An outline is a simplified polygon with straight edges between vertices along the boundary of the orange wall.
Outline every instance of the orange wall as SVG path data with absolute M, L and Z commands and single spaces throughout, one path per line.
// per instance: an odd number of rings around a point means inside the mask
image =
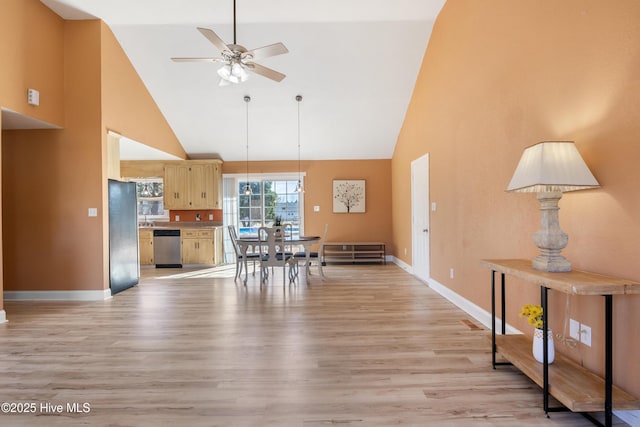
M 109 29 L 100 21 L 63 21 L 37 0 L 7 1 L 10 9 L 3 8 L 2 19 L 20 24 L 9 28 L 21 34 L 34 30 L 44 47 L 26 41 L 15 50 L 4 27 L 0 27 L 0 52 L 10 52 L 16 68 L 0 66 L 0 102 L 11 109 L 63 126 L 63 130 L 7 130 L 2 132 L 2 178 L 4 290 L 103 290 L 109 287 L 108 276 L 107 129 L 111 129 L 165 151 L 185 157 L 183 150 Z M 40 79 L 41 99 L 57 99 L 52 94 L 60 92 L 54 114 L 40 114 L 44 109 L 34 112 L 23 106 L 21 98 L 8 82 L 33 75 Z M 55 55 L 50 64 L 31 61 L 41 48 Z M 98 208 L 98 217 L 88 217 L 87 210 L 92 207 Z M 17 14 L 8 19 L 4 12 Z
M 640 198 L 636 189 L 640 176 L 640 120 L 640 55 L 640 1 L 618 0 L 614 7 L 600 0 L 580 0 L 520 2 L 509 0 L 460 0 L 447 2 L 437 19 L 392 161 L 393 197 L 393 231 L 395 247 L 411 247 L 410 210 L 410 161 L 430 152 L 430 196 L 439 209 L 431 214 L 431 277 L 489 311 L 489 272 L 478 265 L 481 258 L 532 258 L 538 253 L 531 237 L 539 225 L 538 203 L 533 195 L 504 192 L 524 148 L 542 140 L 573 140 L 603 188 L 597 190 L 566 193 L 560 203 L 560 222 L 570 241 L 564 253 L 575 268 L 640 280 L 637 260 L 640 237 Z M 614 297 L 615 347 L 614 382 L 640 397 L 640 341 L 634 325 L 640 324 L 640 296 Z M 580 346 L 575 351 L 561 345 L 556 347 L 596 371 L 603 372 L 603 298 L 572 298 L 569 316 L 592 327 L 593 347 Z M 529 334 L 532 330 L 516 315 L 523 303 L 539 301 L 539 288 L 509 279 L 514 288 L 508 300 L 508 322 Z M 551 326 L 558 332 L 562 330 L 565 297 L 552 294 Z M 449 268 L 456 268 L 455 279 L 449 279 Z M 411 255 L 398 257 L 411 264 Z
M 3 290 L 4 286 L 3 281 L 4 273 L 3 262 L 0 262 L 0 310 L 3 310 L 4 306 L 4 299 Z M 1 222 L 2 218 L 2 197 L 0 197 L 0 260 L 4 259 L 3 258 L 3 245 L 1 244 L 3 237 Z M 0 131 L 0 166 L 2 163 L 2 149 L 1 151 L 2 143 L 2 137 Z M 3 180 L 2 179 L 2 175 L 0 172 L 0 189 L 2 189 Z M 0 113 L 0 129 L 2 129 L 2 116 Z
M 0 57 L 2 61 L 0 68 L 0 106 L 16 111 L 47 122 L 61 126 L 64 122 L 63 95 L 63 20 L 37 0 L 2 0 L 0 19 Z M 40 93 L 40 106 L 27 105 L 27 88 L 37 89 Z
M 110 29 L 105 24 L 101 22 L 102 44 L 102 117 L 105 130 L 111 130 L 136 141 L 184 159 L 187 155 L 153 99 Z M 106 145 L 106 131 L 103 137 Z
M 104 214 L 102 191 L 102 163 L 100 122 L 100 29 L 98 21 L 73 21 L 64 24 L 65 91 L 64 96 L 65 130 L 19 130 L 3 132 L 3 213 L 5 280 L 5 290 L 61 290 L 84 289 L 99 290 L 109 286 L 104 283 L 102 218 Z M 99 216 L 90 218 L 87 214 L 88 207 L 98 207 Z
M 304 233 L 309 234 L 321 235 L 325 224 L 329 224 L 327 241 L 381 241 L 387 243 L 387 254 L 393 253 L 391 226 L 391 160 L 345 160 L 343 161 L 303 161 L 300 168 L 307 174 L 304 181 L 305 193 L 305 226 Z M 366 214 L 333 214 L 333 179 L 364 179 L 366 183 Z M 250 162 L 249 173 L 298 172 L 298 163 L 294 161 L 265 161 L 263 162 Z M 246 173 L 246 162 L 224 162 L 223 173 Z M 314 212 L 313 206 L 320 206 L 320 212 Z

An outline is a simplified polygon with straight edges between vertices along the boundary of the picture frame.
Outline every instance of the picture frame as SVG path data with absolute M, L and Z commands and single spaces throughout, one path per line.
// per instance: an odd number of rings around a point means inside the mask
M 366 184 L 365 180 L 333 180 L 333 213 L 366 213 Z

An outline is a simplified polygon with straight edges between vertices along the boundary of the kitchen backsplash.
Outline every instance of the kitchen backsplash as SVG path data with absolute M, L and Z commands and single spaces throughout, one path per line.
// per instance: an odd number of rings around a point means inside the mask
M 221 209 L 215 209 L 213 210 L 170 210 L 169 214 L 170 222 L 189 222 L 204 221 L 208 222 L 213 221 L 223 221 L 223 215 Z

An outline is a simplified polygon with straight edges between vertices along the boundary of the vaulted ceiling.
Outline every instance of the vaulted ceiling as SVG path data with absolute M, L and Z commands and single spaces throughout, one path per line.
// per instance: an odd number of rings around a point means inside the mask
M 233 0 L 40 0 L 65 19 L 101 19 L 109 25 L 189 156 L 194 157 L 219 157 L 226 161 L 246 159 L 247 129 L 245 95 L 250 95 L 248 129 L 250 156 L 252 160 L 297 160 L 298 122 L 296 95 L 303 95 L 300 106 L 300 143 L 302 159 L 348 159 L 391 158 L 434 22 L 446 0 L 236 0 L 237 43 L 251 49 L 282 41 L 290 53 L 256 62 L 287 75 L 279 84 L 254 73 L 245 83 L 223 87 L 218 86 L 217 63 L 175 63 L 170 57 L 219 57 L 217 50 L 195 27 L 211 28 L 227 43 L 233 43 Z M 139 149 L 136 154 L 123 152 L 123 158 L 154 157 Z

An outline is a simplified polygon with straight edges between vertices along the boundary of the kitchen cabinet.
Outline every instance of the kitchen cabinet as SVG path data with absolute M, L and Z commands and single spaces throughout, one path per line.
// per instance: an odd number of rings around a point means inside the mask
M 216 242 L 216 229 L 182 229 L 181 234 L 182 254 L 181 252 L 182 264 L 208 264 L 213 265 L 217 264 L 215 257 L 215 248 L 216 244 L 221 244 L 221 242 Z
M 153 231 L 152 229 L 139 229 L 139 247 L 140 265 L 153 265 L 154 263 Z
M 221 161 L 186 161 L 166 162 L 164 169 L 164 209 L 220 209 L 222 205 L 222 169 Z
M 188 208 L 189 201 L 188 188 L 188 179 L 189 173 L 188 166 L 182 162 L 178 162 L 171 164 L 166 164 L 164 170 L 164 179 L 163 183 L 164 189 L 164 202 L 163 200 L 164 209 L 184 209 Z

